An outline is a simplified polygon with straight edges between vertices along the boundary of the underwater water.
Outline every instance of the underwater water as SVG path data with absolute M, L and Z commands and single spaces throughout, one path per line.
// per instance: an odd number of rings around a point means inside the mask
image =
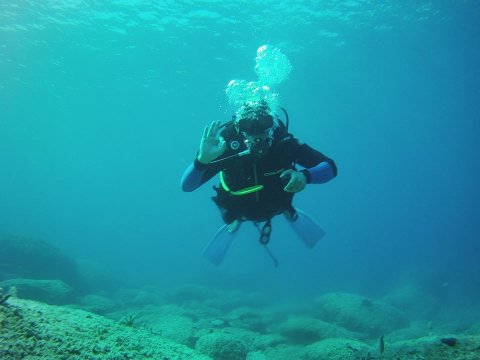
M 137 286 L 148 284 L 167 289 L 193 283 L 248 292 L 261 291 L 285 302 L 303 301 L 329 292 L 345 292 L 377 297 L 408 286 L 418 287 L 435 299 L 442 317 L 480 320 L 480 312 L 473 312 L 480 298 L 480 140 L 480 26 L 480 3 L 476 1 L 351 1 L 148 1 L 136 0 L 98 1 L 5 1 L 0 2 L 0 234 L 38 238 L 56 245 L 74 259 L 100 264 L 115 278 Z M 339 176 L 327 184 L 309 186 L 295 197 L 294 204 L 318 220 L 328 235 L 311 251 L 305 248 L 281 218 L 274 219 L 270 248 L 280 263 L 277 269 L 259 243 L 255 227 L 244 223 L 223 264 L 217 268 L 201 257 L 201 251 L 223 222 L 211 198 L 217 178 L 191 194 L 180 191 L 180 176 L 195 157 L 204 126 L 214 120 L 229 121 L 233 113 L 224 90 L 231 79 L 255 80 L 256 49 L 265 44 L 282 50 L 293 66 L 287 79 L 278 85 L 279 103 L 289 111 L 291 133 L 336 161 Z

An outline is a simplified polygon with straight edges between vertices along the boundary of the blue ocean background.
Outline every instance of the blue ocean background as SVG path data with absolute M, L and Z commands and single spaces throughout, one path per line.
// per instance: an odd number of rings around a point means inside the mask
M 408 284 L 419 286 L 436 299 L 445 317 L 470 317 L 480 298 L 480 141 L 480 3 L 476 1 L 255 1 L 86 1 L 3 1 L 0 5 L 0 234 L 39 238 L 56 245 L 77 260 L 97 263 L 113 277 L 130 286 L 154 285 L 165 290 L 192 283 L 251 292 L 260 290 L 282 301 L 304 301 L 326 292 L 339 291 L 378 297 Z M 255 50 L 265 44 L 281 49 L 294 67 L 288 79 L 279 86 L 280 102 L 289 112 L 291 133 L 337 161 L 338 177 L 326 185 L 312 185 L 295 197 L 295 204 L 318 220 L 328 235 L 311 251 L 307 250 L 281 218 L 275 219 L 270 247 L 280 264 L 277 269 L 259 243 L 255 227 L 246 223 L 219 269 L 200 256 L 203 248 L 223 222 L 211 198 L 217 179 L 192 193 L 182 193 L 179 183 L 183 171 L 194 159 L 204 126 L 213 120 L 229 121 L 234 110 L 228 104 L 224 89 L 231 79 L 255 80 Z

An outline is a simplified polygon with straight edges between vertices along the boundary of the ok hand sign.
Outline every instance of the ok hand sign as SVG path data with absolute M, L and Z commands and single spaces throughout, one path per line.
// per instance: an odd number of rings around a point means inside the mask
M 204 130 L 202 138 L 200 144 L 199 152 L 197 158 L 200 163 L 207 164 L 217 158 L 225 152 L 226 148 L 226 144 L 223 138 L 218 135 L 220 127 L 220 121 L 213 121 L 211 124 L 206 126 Z

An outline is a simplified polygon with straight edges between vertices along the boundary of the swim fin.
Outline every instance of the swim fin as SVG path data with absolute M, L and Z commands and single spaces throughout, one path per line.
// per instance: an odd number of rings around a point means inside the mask
M 228 224 L 225 224 L 219 229 L 203 251 L 202 255 L 210 261 L 216 266 L 220 265 L 226 254 L 237 232 L 238 231 L 230 232 L 228 230 Z
M 316 244 L 325 234 L 325 232 L 320 226 L 317 222 L 308 215 L 299 209 L 295 209 L 296 214 L 295 219 L 291 219 L 290 217 L 286 215 L 288 222 L 296 234 L 309 249 L 313 248 Z

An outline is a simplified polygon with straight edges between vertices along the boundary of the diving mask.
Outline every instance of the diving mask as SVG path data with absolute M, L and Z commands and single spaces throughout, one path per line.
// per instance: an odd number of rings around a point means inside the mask
M 264 134 L 274 125 L 274 121 L 272 116 L 268 114 L 263 114 L 257 117 L 247 117 L 240 119 L 237 123 L 239 131 L 244 132 L 251 135 L 259 135 Z
M 270 112 L 270 109 L 266 103 L 262 102 L 257 106 L 247 105 L 243 107 L 237 116 L 236 125 L 237 131 L 243 135 L 245 144 L 248 149 L 250 154 L 258 156 L 266 152 L 273 142 L 273 134 L 277 124 Z

